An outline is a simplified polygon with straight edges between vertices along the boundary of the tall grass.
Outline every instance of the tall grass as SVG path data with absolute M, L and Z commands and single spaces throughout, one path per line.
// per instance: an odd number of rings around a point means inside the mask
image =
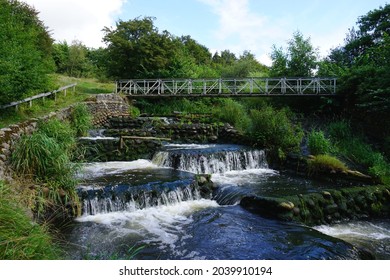
M 70 121 L 72 127 L 75 131 L 77 136 L 81 137 L 86 135 L 88 131 L 92 126 L 92 118 L 90 114 L 86 105 L 82 103 L 77 103 L 74 107 L 71 114 Z
M 56 141 L 56 142 L 61 148 L 65 150 L 70 154 L 73 152 L 76 147 L 76 139 L 75 137 L 76 133 L 74 129 L 70 126 L 68 122 L 61 121 L 57 119 L 52 119 L 46 122 L 39 122 L 39 131 L 49 137 Z
M 0 182 L 0 259 L 15 260 L 40 260 L 59 259 L 61 254 L 60 250 L 55 246 L 46 227 L 45 226 L 41 226 L 31 221 L 31 218 L 27 216 L 27 211 L 21 207 L 15 197 L 5 185 L 4 183 Z
M 340 155 L 359 165 L 363 168 L 367 169 L 370 175 L 380 179 L 384 182 L 390 182 L 390 165 L 385 158 L 380 152 L 374 150 L 373 147 L 366 142 L 363 137 L 356 133 L 354 133 L 349 123 L 345 121 L 338 121 L 329 124 L 327 129 L 330 136 Z
M 74 137 L 75 134 L 68 123 L 53 119 L 45 123 L 41 123 L 37 131 L 30 135 L 26 135 L 21 138 L 16 145 L 11 158 L 11 165 L 17 174 L 34 181 L 43 186 L 38 192 L 36 199 L 37 204 L 34 210 L 39 214 L 50 204 L 58 206 L 63 205 L 70 201 L 78 203 L 78 197 L 75 190 L 77 182 L 75 176 L 78 166 L 70 161 L 74 151 L 76 141 Z
M 328 155 L 318 155 L 308 161 L 309 173 L 312 174 L 334 171 L 335 172 L 343 172 L 348 170 L 347 166 L 345 164 L 335 157 Z

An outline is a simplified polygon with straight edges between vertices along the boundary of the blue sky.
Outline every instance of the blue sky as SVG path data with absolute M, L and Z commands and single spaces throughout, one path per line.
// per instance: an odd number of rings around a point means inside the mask
M 264 0 L 114 0 L 25 0 L 41 11 L 41 17 L 52 31 L 54 38 L 60 41 L 65 40 L 70 42 L 75 39 L 82 41 L 88 46 L 93 47 L 103 46 L 101 40 L 102 36 L 101 29 L 105 26 L 114 26 L 118 19 L 127 20 L 147 16 L 156 17 L 155 24 L 160 31 L 166 30 L 177 36 L 188 35 L 207 47 L 213 52 L 228 49 L 239 55 L 245 50 L 249 50 L 256 55 L 257 59 L 266 64 L 270 64 L 269 54 L 272 50 L 272 45 L 285 47 L 294 32 L 299 30 L 306 37 L 310 37 L 314 47 L 318 47 L 321 55 L 326 56 L 330 49 L 342 44 L 348 29 L 354 26 L 359 16 L 365 15 L 369 11 L 385 5 L 388 0 L 328 0 L 324 1 L 316 0 L 272 1 Z

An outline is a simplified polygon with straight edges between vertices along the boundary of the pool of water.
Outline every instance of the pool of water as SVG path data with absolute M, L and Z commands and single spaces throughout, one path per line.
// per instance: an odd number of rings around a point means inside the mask
M 378 259 L 390 259 L 389 237 L 390 221 L 357 222 L 338 225 L 311 228 L 297 224 L 266 219 L 251 213 L 237 205 L 243 196 L 250 194 L 273 196 L 311 192 L 330 187 L 327 183 L 292 177 L 269 168 L 261 151 L 253 151 L 239 146 L 197 145 L 170 145 L 152 161 L 142 160 L 130 162 L 87 163 L 79 176 L 83 181 L 79 188 L 87 205 L 82 216 L 78 218 L 64 232 L 68 242 L 66 248 L 70 259 L 111 259 L 126 259 L 130 258 L 156 260 L 165 259 L 355 259 L 361 258 L 358 248 L 363 248 L 373 253 Z M 194 170 L 200 167 L 216 171 L 211 176 L 217 187 L 211 199 L 202 198 L 197 190 L 190 187 L 194 180 Z M 142 248 L 138 254 L 133 254 L 136 248 Z

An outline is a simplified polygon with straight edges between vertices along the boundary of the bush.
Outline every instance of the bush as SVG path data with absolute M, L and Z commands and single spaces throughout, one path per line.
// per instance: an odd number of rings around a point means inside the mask
M 92 125 L 92 118 L 90 114 L 86 105 L 81 103 L 80 103 L 73 107 L 70 119 L 72 128 L 75 130 L 77 136 L 81 137 L 87 135 L 88 130 L 91 129 Z
M 251 110 L 250 115 L 252 123 L 249 133 L 256 143 L 258 145 L 272 149 L 281 151 L 283 153 L 299 150 L 300 144 L 302 141 L 303 135 L 303 131 L 300 125 L 296 125 L 289 119 L 289 113 L 286 109 L 278 110 L 273 109 L 270 105 L 260 110 Z
M 331 144 L 329 140 L 327 139 L 322 131 L 311 131 L 308 136 L 308 146 L 310 150 L 311 154 L 315 155 L 326 154 L 330 152 L 331 148 Z
M 251 121 L 243 105 L 231 99 L 223 99 L 220 105 L 213 110 L 214 114 L 215 114 L 219 121 L 228 123 L 232 125 L 237 129 L 242 132 L 246 131 L 249 129 Z
M 129 114 L 132 118 L 136 118 L 141 114 L 139 109 L 136 107 L 131 105 L 129 108 Z
M 5 260 L 40 260 L 59 259 L 60 254 L 60 250 L 54 245 L 46 227 L 33 223 L 27 215 L 27 211 L 21 207 L 9 190 L 1 181 L 0 184 L 0 259 Z
M 332 156 L 326 155 L 319 155 L 317 156 L 316 156 L 312 159 L 308 160 L 309 173 L 312 174 L 320 173 L 325 172 L 340 172 L 347 171 L 348 169 L 346 165 L 338 159 Z

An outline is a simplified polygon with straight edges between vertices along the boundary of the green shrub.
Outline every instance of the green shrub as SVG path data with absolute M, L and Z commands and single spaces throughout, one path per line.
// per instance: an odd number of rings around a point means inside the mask
M 213 113 L 215 114 L 219 121 L 228 123 L 232 125 L 237 129 L 242 132 L 246 131 L 250 128 L 251 121 L 243 105 L 231 99 L 224 99 L 219 106 L 213 109 Z
M 249 133 L 256 143 L 258 145 L 276 150 L 279 150 L 279 154 L 298 150 L 303 137 L 303 131 L 300 125 L 295 125 L 289 117 L 290 112 L 285 109 L 279 110 L 274 110 L 270 105 L 260 110 L 250 110 L 250 116 L 252 123 Z
M 81 137 L 87 135 L 88 130 L 91 129 L 92 125 L 92 117 L 88 110 L 87 106 L 82 103 L 78 103 L 80 104 L 75 105 L 72 111 L 70 118 L 72 128 L 75 130 L 77 136 Z
M 134 106 L 130 106 L 129 109 L 129 115 L 133 118 L 137 118 L 141 113 L 139 109 L 140 108 L 138 108 Z
M 312 159 L 308 160 L 309 173 L 312 174 L 320 173 L 325 172 L 340 172 L 347 171 L 348 169 L 346 165 L 338 159 L 332 156 L 326 155 L 317 155 Z
M 322 131 L 311 131 L 308 136 L 308 146 L 310 150 L 311 154 L 316 155 L 329 153 L 331 149 L 331 144 L 329 140 L 327 139 Z
M 7 260 L 39 260 L 60 259 L 60 251 L 54 244 L 50 236 L 46 227 L 35 223 L 26 215 L 27 211 L 21 207 L 9 190 L 1 181 L 0 184 L 0 259 Z

